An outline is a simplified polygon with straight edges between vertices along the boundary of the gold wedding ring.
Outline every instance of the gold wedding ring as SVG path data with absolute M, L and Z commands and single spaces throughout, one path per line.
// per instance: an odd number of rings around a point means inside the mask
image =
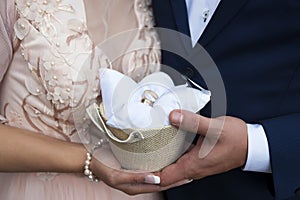
M 145 90 L 142 95 L 142 97 L 141 102 L 150 106 L 153 107 L 153 105 L 158 98 L 158 96 L 154 91 L 150 90 Z

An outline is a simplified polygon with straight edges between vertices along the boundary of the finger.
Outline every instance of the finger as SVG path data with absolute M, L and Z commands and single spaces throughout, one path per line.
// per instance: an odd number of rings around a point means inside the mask
M 120 185 L 116 188 L 130 195 L 133 195 L 147 193 L 158 192 L 162 190 L 161 188 L 162 187 L 158 185 L 140 184 L 124 184 Z
M 194 144 L 191 144 L 186 151 L 186 153 L 190 152 L 195 146 Z M 199 139 L 198 138 L 198 140 L 199 140 Z
M 162 191 L 172 188 L 177 187 L 182 185 L 187 184 L 193 181 L 192 179 L 185 179 L 165 187 L 161 187 L 160 185 L 139 184 L 124 184 L 119 186 L 118 189 L 128 194 L 133 195 L 146 193 L 150 193 Z
M 192 182 L 194 180 L 192 179 L 186 179 L 182 180 L 173 184 L 163 187 L 162 186 L 160 190 L 162 191 L 167 190 L 172 188 L 181 186 Z
M 173 125 L 183 130 L 189 131 L 190 132 L 197 133 L 203 136 L 205 136 L 209 127 L 209 126 L 211 119 L 185 110 L 173 110 L 170 114 L 169 119 L 172 125 Z
M 122 170 L 113 169 L 105 165 L 98 161 L 96 161 L 91 163 L 91 169 L 96 172 L 99 171 L 100 176 L 100 180 L 101 179 L 111 186 L 115 186 L 123 184 L 145 184 L 143 183 L 152 184 L 159 184 L 160 182 L 160 177 L 154 175 L 154 174 L 143 172 L 144 173 L 129 172 Z
M 110 182 L 114 183 L 114 185 L 125 184 L 160 184 L 160 177 L 149 173 L 133 173 L 116 170 L 115 170 L 109 175 Z
M 176 163 L 171 165 L 170 165 L 163 169 L 160 173 L 161 180 L 161 184 L 160 185 L 164 187 L 167 187 L 176 183 L 181 182 L 179 181 L 190 179 L 187 177 L 186 176 L 185 170 L 180 164 Z

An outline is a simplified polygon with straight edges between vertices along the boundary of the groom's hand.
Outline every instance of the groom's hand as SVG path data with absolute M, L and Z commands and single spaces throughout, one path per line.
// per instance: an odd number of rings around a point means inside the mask
M 226 116 L 215 118 L 208 118 L 186 111 L 174 110 L 170 115 L 170 122 L 175 126 L 187 131 L 199 134 L 199 138 L 196 145 L 191 150 L 185 154 L 175 163 L 167 167 L 160 172 L 161 182 L 161 186 L 167 186 L 184 179 L 200 179 L 212 175 L 228 171 L 232 169 L 240 167 L 245 164 L 247 156 L 247 130 L 246 123 L 240 119 Z

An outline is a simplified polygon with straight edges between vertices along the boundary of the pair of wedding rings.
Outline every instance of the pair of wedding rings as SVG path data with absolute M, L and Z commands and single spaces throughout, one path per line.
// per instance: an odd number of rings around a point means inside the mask
M 153 107 L 153 105 L 158 98 L 158 96 L 154 91 L 150 90 L 145 90 L 142 95 L 142 97 L 141 102 L 152 107 Z

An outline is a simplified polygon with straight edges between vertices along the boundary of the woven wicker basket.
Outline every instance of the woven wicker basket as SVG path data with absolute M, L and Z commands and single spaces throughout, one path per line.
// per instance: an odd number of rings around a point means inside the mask
M 107 135 L 110 141 L 110 146 L 113 153 L 123 168 L 132 170 L 158 171 L 161 169 L 177 160 L 182 155 L 186 149 L 186 139 L 187 133 L 172 126 L 166 126 L 159 129 L 129 129 L 121 130 L 116 128 L 110 127 L 105 124 L 106 119 L 104 113 L 103 106 L 94 104 L 87 109 L 89 115 L 96 126 Z

